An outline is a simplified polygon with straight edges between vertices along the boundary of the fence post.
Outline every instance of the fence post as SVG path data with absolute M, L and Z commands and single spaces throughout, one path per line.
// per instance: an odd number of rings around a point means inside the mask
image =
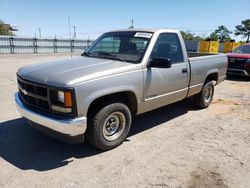
M 12 36 L 9 37 L 10 50 L 11 54 L 14 54 L 15 53 L 14 46 L 15 48 L 14 43 L 14 37 Z
M 38 48 L 37 43 L 37 38 L 33 38 L 33 47 L 34 53 L 38 53 L 38 49 L 36 48 Z
M 74 40 L 70 40 L 71 53 L 75 52 L 74 51 Z
M 56 37 L 53 41 L 54 53 L 57 53 L 57 40 Z

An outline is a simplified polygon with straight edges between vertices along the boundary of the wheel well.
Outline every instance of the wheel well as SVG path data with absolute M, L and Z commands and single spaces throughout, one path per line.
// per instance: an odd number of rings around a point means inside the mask
M 138 106 L 137 105 L 137 99 L 134 93 L 130 91 L 126 91 L 124 92 L 120 92 L 103 96 L 96 99 L 91 103 L 88 109 L 87 116 L 88 117 L 95 113 L 101 108 L 111 103 L 112 102 L 121 102 L 127 105 L 130 110 L 132 115 L 136 115 Z
M 210 81 L 215 81 L 217 84 L 218 78 L 218 73 L 212 73 L 208 75 L 205 81 L 205 83 L 209 82 Z

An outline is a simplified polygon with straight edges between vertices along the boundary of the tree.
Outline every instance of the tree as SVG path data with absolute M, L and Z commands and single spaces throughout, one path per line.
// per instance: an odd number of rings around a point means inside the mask
M 193 34 L 189 31 L 183 32 L 185 31 L 180 31 L 184 40 L 191 40 L 198 41 L 203 39 L 199 36 L 195 36 L 195 34 Z
M 9 24 L 5 24 L 0 18 L 0 35 L 13 35 L 12 31 L 17 31 L 17 29 L 16 29 L 12 26 Z
M 216 32 L 212 32 L 209 36 L 210 37 L 208 37 L 204 40 L 211 41 L 218 41 L 219 37 L 217 33 Z
M 187 32 L 181 31 L 182 36 L 184 40 L 192 40 L 193 39 L 193 35 L 189 32 Z
M 215 35 L 216 33 L 220 42 L 230 41 L 231 40 L 230 35 L 232 32 L 228 30 L 226 26 L 222 25 L 218 27 L 219 28 L 215 30 L 214 33 Z
M 247 20 L 242 20 L 241 23 L 241 25 L 238 25 L 234 28 L 236 28 L 235 32 L 235 36 L 237 36 L 241 35 L 245 38 L 246 36 L 247 38 L 246 42 L 248 43 L 249 42 L 250 32 L 250 19 L 245 19 Z

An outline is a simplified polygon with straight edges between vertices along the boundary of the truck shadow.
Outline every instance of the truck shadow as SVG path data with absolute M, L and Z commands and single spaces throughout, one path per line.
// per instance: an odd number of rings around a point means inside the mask
M 26 121 L 22 118 L 20 118 L 0 123 L 0 157 L 11 164 L 20 169 L 25 170 L 32 169 L 38 171 L 46 171 L 64 166 L 73 161 L 72 158 L 82 159 L 100 154 L 102 152 L 95 149 L 85 142 L 84 144 L 73 145 L 64 143 L 36 131 L 27 125 Z M 195 110 L 187 99 L 186 100 L 144 114 L 135 118 L 128 139 L 132 136 L 154 127 L 155 127 L 174 118 L 184 114 L 191 110 Z

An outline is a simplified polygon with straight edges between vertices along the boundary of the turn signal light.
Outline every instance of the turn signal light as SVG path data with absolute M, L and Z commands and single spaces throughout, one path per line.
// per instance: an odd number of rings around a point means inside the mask
M 72 97 L 71 92 L 67 92 L 69 91 L 65 92 L 64 93 L 64 99 L 65 107 L 72 107 Z

